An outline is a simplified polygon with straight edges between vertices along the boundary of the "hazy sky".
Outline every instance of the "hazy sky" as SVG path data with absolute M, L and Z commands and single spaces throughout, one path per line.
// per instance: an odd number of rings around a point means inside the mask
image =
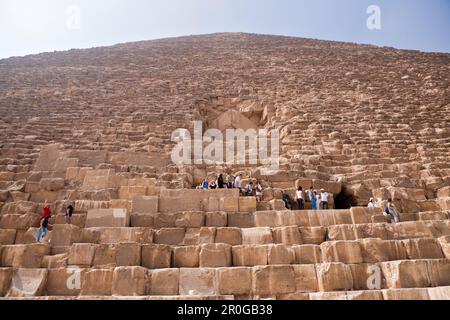
M 222 32 L 246 32 L 297 36 L 311 38 L 365 43 L 426 51 L 450 52 L 450 0 L 0 0 L 0 58 L 50 51 L 101 46 L 125 42 L 183 35 Z M 366 11 L 370 5 L 377 5 L 381 11 L 381 30 L 368 30 L 367 21 L 370 15 Z

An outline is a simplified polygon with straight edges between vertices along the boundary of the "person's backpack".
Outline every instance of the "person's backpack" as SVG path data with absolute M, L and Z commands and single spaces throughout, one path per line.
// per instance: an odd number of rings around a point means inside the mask
M 390 212 L 388 206 L 386 206 L 384 210 L 384 212 L 388 215 L 390 215 Z

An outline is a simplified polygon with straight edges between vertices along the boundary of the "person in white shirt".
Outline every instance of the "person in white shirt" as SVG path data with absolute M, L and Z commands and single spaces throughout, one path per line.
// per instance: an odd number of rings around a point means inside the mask
M 237 175 L 235 179 L 234 185 L 234 189 L 235 188 L 241 189 L 241 179 L 240 175 Z
M 368 208 L 375 208 L 375 205 L 374 198 L 370 198 L 368 205 Z
M 304 206 L 303 191 L 302 187 L 300 186 L 296 192 L 296 197 L 299 209 L 300 210 L 304 210 Z
M 323 189 L 321 189 L 321 201 L 323 210 L 327 210 L 328 208 L 328 199 L 329 195 L 328 192 L 327 192 Z
M 257 202 L 261 202 L 262 200 L 263 193 L 263 189 L 259 181 L 257 181 L 256 190 L 256 196 Z

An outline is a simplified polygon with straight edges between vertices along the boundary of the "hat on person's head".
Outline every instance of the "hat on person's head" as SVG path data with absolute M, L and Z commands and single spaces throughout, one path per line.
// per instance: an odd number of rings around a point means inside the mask
M 369 202 L 375 201 L 374 200 L 374 198 L 372 196 L 369 200 Z
M 324 192 L 326 190 L 322 188 L 320 191 Z

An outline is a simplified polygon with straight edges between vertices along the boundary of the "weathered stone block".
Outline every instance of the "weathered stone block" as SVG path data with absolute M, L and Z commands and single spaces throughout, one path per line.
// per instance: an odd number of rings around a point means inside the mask
M 363 259 L 360 245 L 358 241 L 327 241 L 320 245 L 322 257 L 323 262 L 332 262 L 355 263 L 362 263 Z
M 45 291 L 45 286 L 47 279 L 48 271 L 45 269 L 16 269 L 13 275 L 10 289 L 6 296 L 7 297 L 31 297 L 40 296 L 44 295 Z
M 296 246 L 292 246 L 292 250 L 294 251 L 295 255 L 295 263 L 298 264 L 317 264 L 321 262 L 321 255 L 320 246 L 318 245 L 300 245 Z
M 296 279 L 294 269 L 292 266 L 257 266 L 252 269 L 252 278 L 253 294 L 261 296 L 270 296 L 274 295 L 292 293 L 296 291 Z
M 326 240 L 326 229 L 323 227 L 301 227 L 299 228 L 303 244 L 314 244 L 319 245 Z
M 290 247 L 286 245 L 282 244 L 276 244 L 274 245 L 269 245 L 268 248 L 268 264 L 271 265 L 286 265 L 293 264 L 295 261 L 295 254 L 294 250 Z
M 206 221 L 205 225 L 208 227 L 226 227 L 227 225 L 227 213 L 225 212 L 221 212 L 218 211 L 214 212 L 207 212 L 205 216 L 206 217 Z
M 146 269 L 141 267 L 118 267 L 114 269 L 112 283 L 112 289 L 111 291 L 112 295 L 125 296 L 141 296 L 145 295 L 146 289 Z
M 259 228 L 246 228 L 242 229 L 242 244 L 266 244 L 273 243 L 272 232 L 270 228 L 266 227 L 261 227 Z
M 243 245 L 239 246 L 232 246 L 233 266 L 248 266 L 267 265 L 268 261 L 268 250 L 267 246 L 261 245 Z
M 150 270 L 148 273 L 149 281 L 149 285 L 147 289 L 147 294 L 151 295 L 160 296 L 165 296 L 178 295 L 179 291 L 179 285 L 180 269 L 161 269 L 159 270 Z
M 341 263 L 324 263 L 316 265 L 317 276 L 318 278 L 318 284 L 319 290 L 323 292 L 334 291 L 341 291 L 352 290 L 353 285 L 353 281 L 350 267 L 348 265 Z
M 87 228 L 94 227 L 130 227 L 130 215 L 127 209 L 119 208 L 112 208 L 110 209 L 97 209 L 89 210 L 87 215 L 85 227 Z
M 194 268 L 199 267 L 199 262 L 200 246 L 185 246 L 181 247 L 173 247 L 173 266 L 177 268 L 183 267 L 188 268 Z
M 433 238 L 422 238 L 418 239 L 414 239 L 402 240 L 404 246 L 405 246 L 407 254 L 407 258 L 412 260 L 415 259 L 443 259 L 444 257 L 441 247 L 438 240 Z
M 298 227 L 294 226 L 291 226 L 287 227 L 282 227 L 274 228 L 272 232 L 274 242 L 279 243 L 291 245 L 297 245 L 302 243 L 300 232 Z
M 91 267 L 93 264 L 95 253 L 97 246 L 96 244 L 85 243 L 78 243 L 72 245 L 69 252 L 68 261 L 68 265 L 75 265 L 81 267 Z
M 219 294 L 230 295 L 250 295 L 252 288 L 252 268 L 238 267 L 240 268 L 221 268 L 217 270 L 218 292 Z
M 46 245 L 42 244 L 27 244 L 25 245 L 9 245 L 1 247 L 1 266 L 7 267 L 22 268 L 40 268 L 44 257 L 45 256 L 50 254 L 50 247 Z
M 148 244 L 142 246 L 142 266 L 151 269 L 155 269 L 170 268 L 171 264 L 171 259 L 172 251 L 171 247 L 167 245 L 155 244 Z
M 216 288 L 215 273 L 215 269 L 201 268 L 190 269 L 184 268 L 180 268 L 179 289 L 179 295 L 215 295 L 217 292 Z
M 255 197 L 239 197 L 239 212 L 255 212 L 257 203 Z
M 217 228 L 216 233 L 215 239 L 215 243 L 224 243 L 232 245 L 232 246 L 237 245 L 241 245 L 242 243 L 242 236 L 241 229 L 239 228 Z
M 201 268 L 226 267 L 232 266 L 232 257 L 231 250 L 232 246 L 228 244 L 220 243 L 215 244 L 205 244 L 201 246 L 201 250 L 199 256 L 199 264 Z
M 114 269 L 95 269 L 89 271 L 85 273 L 84 280 L 82 281 L 82 285 L 80 294 L 84 296 L 111 296 L 112 292 L 112 284 L 114 272 Z
M 84 276 L 87 270 L 78 268 L 57 268 L 48 270 L 48 277 L 46 285 L 46 294 L 52 296 L 79 296 L 81 289 L 81 285 L 83 281 Z
M 0 268 L 0 297 L 4 297 L 7 293 L 9 289 L 13 275 L 13 269 L 11 268 Z
M 400 242 L 393 240 L 367 239 L 358 240 L 360 241 L 362 252 L 364 262 L 369 263 L 381 262 L 385 261 L 402 260 L 407 259 L 407 253 L 404 245 Z
M 182 245 L 184 241 L 185 233 L 185 229 L 183 228 L 165 228 L 157 230 L 154 236 L 154 242 L 157 244 L 178 245 Z
M 293 265 L 294 275 L 295 273 L 296 292 L 313 292 L 318 291 L 318 283 L 316 271 L 315 266 L 310 264 L 311 265 Z

